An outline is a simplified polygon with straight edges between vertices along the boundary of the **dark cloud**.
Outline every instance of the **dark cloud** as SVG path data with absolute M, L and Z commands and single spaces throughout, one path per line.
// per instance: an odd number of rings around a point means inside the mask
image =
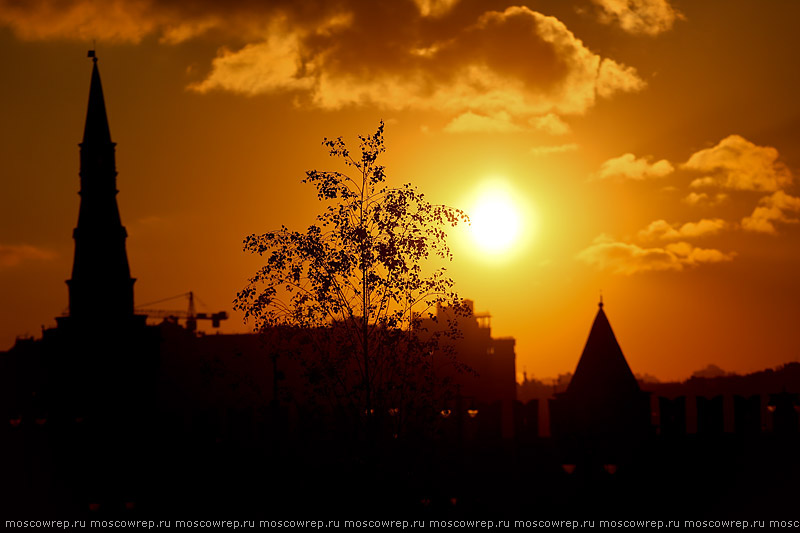
M 553 114 L 553 122 L 558 115 L 583 113 L 593 106 L 598 96 L 609 97 L 618 92 L 641 90 L 645 85 L 633 69 L 593 53 L 559 20 L 523 7 L 513 7 L 505 10 L 485 13 L 465 28 L 452 28 L 437 40 L 422 37 L 425 20 L 418 12 L 405 11 L 406 24 L 402 31 L 369 23 L 361 11 L 340 12 L 312 30 L 276 24 L 266 40 L 248 45 L 238 50 L 223 50 L 213 63 L 212 73 L 192 88 L 201 92 L 218 89 L 254 94 L 290 89 L 306 91 L 311 104 L 324 108 L 338 108 L 349 105 L 370 104 L 392 109 L 408 108 L 437 110 L 460 114 L 472 113 L 465 118 L 471 124 L 485 123 L 495 129 L 503 117 L 512 117 L 516 124 L 531 128 L 535 117 Z M 379 20 L 401 14 L 384 12 Z M 370 10 L 369 20 L 377 16 Z M 515 129 L 513 124 L 503 129 Z
M 643 89 L 645 84 L 633 68 L 592 52 L 560 20 L 525 7 L 486 8 L 487 3 L 451 0 L 414 0 L 382 2 L 304 0 L 261 2 L 246 0 L 224 2 L 199 1 L 111 0 L 105 2 L 36 0 L 24 3 L 0 0 L 0 21 L 25 39 L 100 39 L 138 43 L 145 35 L 157 35 L 164 43 L 175 43 L 207 35 L 228 43 L 213 60 L 210 73 L 190 88 L 197 91 L 225 90 L 249 95 L 291 90 L 306 96 L 305 104 L 329 109 L 366 104 L 392 109 L 408 108 L 444 111 L 455 116 L 472 113 L 460 122 L 483 123 L 496 129 L 505 116 L 511 118 L 507 130 L 540 127 L 537 118 L 548 117 L 548 123 L 557 124 L 561 115 L 585 113 L 600 98 Z

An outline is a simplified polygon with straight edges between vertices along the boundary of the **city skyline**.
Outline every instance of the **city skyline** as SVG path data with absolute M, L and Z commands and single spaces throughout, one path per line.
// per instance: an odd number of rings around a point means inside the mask
M 212 310 L 227 309 L 259 262 L 241 251 L 242 237 L 280 227 L 307 228 L 320 206 L 301 180 L 307 169 L 337 170 L 318 141 L 325 136 L 352 139 L 386 120 L 387 168 L 391 184 L 413 182 L 431 199 L 478 215 L 487 196 L 516 208 L 517 232 L 490 229 L 489 245 L 508 239 L 508 249 L 493 248 L 461 229 L 450 236 L 455 259 L 449 271 L 460 294 L 492 313 L 494 334 L 516 338 L 517 372 L 545 378 L 574 370 L 601 288 L 621 346 L 634 372 L 678 380 L 711 363 L 742 374 L 796 360 L 800 341 L 791 329 L 800 316 L 796 216 L 800 206 L 793 183 L 800 154 L 795 146 L 798 109 L 791 64 L 766 58 L 789 57 L 791 5 L 730 3 L 721 15 L 709 3 L 643 2 L 650 12 L 616 12 L 599 0 L 566 7 L 549 1 L 521 8 L 501 2 L 479 7 L 468 2 L 413 2 L 393 4 L 415 35 L 392 30 L 391 15 L 346 2 L 339 12 L 293 10 L 259 12 L 245 2 L 222 14 L 209 5 L 190 12 L 176 2 L 172 12 L 146 3 L 141 11 L 119 1 L 117 18 L 89 2 L 77 2 L 60 14 L 37 2 L 26 8 L 0 7 L 2 53 L 10 82 L 3 87 L 3 159 L 7 164 L 2 193 L 0 279 L 4 300 L 0 341 L 8 349 L 17 335 L 38 335 L 39 323 L 49 327 L 65 306 L 78 202 L 77 149 L 85 111 L 89 63 L 84 58 L 95 33 L 113 139 L 117 144 L 118 196 L 138 304 L 194 290 Z M 369 34 L 359 24 L 387 27 L 381 47 L 353 56 Z M 235 314 L 222 331 L 248 331 Z M 468 44 L 481 39 L 493 46 L 481 51 Z M 282 40 L 273 37 L 276 21 L 282 21 Z M 358 74 L 365 68 L 377 81 Z

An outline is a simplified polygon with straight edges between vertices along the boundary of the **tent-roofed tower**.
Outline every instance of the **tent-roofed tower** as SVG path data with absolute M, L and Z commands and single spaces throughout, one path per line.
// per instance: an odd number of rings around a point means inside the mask
M 607 443 L 615 440 L 647 435 L 650 427 L 649 393 L 642 392 L 624 356 L 606 315 L 601 300 L 584 349 L 566 392 L 555 395 L 556 399 L 551 401 L 551 423 L 554 436 L 601 440 Z
M 71 321 L 97 321 L 125 323 L 133 317 L 133 287 L 135 280 L 131 276 L 126 250 L 127 232 L 121 222 L 116 196 L 118 192 L 116 187 L 115 144 L 111 139 L 101 81 L 94 51 L 90 51 L 89 55 L 93 60 L 88 106 L 82 142 L 80 144 L 80 206 L 77 226 L 74 230 L 75 251 L 71 279 L 67 281 L 69 292 L 69 313 Z
M 628 396 L 638 394 L 640 390 L 637 381 L 624 356 L 604 311 L 601 301 L 582 354 L 567 390 L 570 394 L 582 397 L 588 400 L 601 400 L 612 392 L 617 395 L 624 395 Z

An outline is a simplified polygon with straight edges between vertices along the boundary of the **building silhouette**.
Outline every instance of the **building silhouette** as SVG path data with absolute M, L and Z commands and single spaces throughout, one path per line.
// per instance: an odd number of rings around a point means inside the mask
M 312 417 L 303 366 L 285 354 L 276 354 L 268 334 L 199 335 L 189 323 L 185 329 L 170 318 L 158 325 L 147 325 L 147 315 L 135 312 L 134 283 L 126 250 L 127 235 L 117 204 L 116 144 L 112 141 L 97 58 L 91 51 L 92 68 L 86 119 L 80 149 L 80 204 L 73 236 L 75 246 L 71 277 L 67 280 L 69 311 L 56 319 L 56 327 L 43 330 L 42 339 L 19 339 L 9 351 L 0 353 L 0 407 L 9 423 L 0 429 L 0 453 L 17 459 L 3 485 L 4 507 L 34 511 L 105 509 L 122 512 L 144 501 L 173 502 L 189 508 L 235 500 L 208 487 L 232 485 L 231 494 L 243 497 L 244 478 L 226 468 L 238 456 L 242 473 L 254 468 L 267 452 L 300 458 L 313 454 L 328 460 L 327 466 L 342 460 L 334 446 L 319 453 L 321 418 Z M 467 365 L 477 368 L 472 374 L 456 376 L 455 395 L 441 408 L 454 411 L 446 423 L 463 430 L 455 438 L 483 432 L 502 439 L 504 414 L 514 401 L 516 392 L 513 339 L 492 339 L 487 316 L 464 319 L 465 337 L 456 347 Z M 179 497 L 152 482 L 165 479 L 166 470 L 182 476 Z M 317 475 L 289 460 L 280 469 L 287 476 Z M 476 412 L 481 411 L 481 432 L 468 433 L 467 411 Z
M 180 511 L 237 510 L 357 510 L 363 514 L 398 509 L 451 516 L 459 513 L 551 509 L 563 516 L 623 515 L 651 517 L 668 510 L 718 518 L 721 511 L 794 510 L 797 494 L 786 483 L 800 476 L 797 453 L 800 363 L 788 364 L 779 374 L 785 388 L 774 388 L 774 376 L 724 388 L 727 378 L 694 380 L 690 387 L 656 387 L 657 402 L 641 389 L 622 352 L 601 302 L 570 384 L 548 402 L 552 440 L 539 435 L 540 405 L 536 398 L 523 405 L 517 402 L 514 338 L 492 338 L 489 314 L 478 313 L 456 318 L 463 337 L 453 340 L 455 361 L 471 370 L 458 373 L 446 358 L 436 371 L 452 383 L 448 393 L 436 399 L 436 433 L 430 440 L 397 439 L 391 412 L 374 414 L 382 432 L 373 447 L 341 438 L 341 427 L 319 418 L 308 399 L 303 365 L 278 350 L 270 334 L 202 335 L 170 318 L 154 327 L 136 310 L 124 228 L 117 204 L 115 155 L 96 58 L 94 54 L 86 120 L 80 151 L 80 208 L 74 233 L 75 255 L 68 286 L 69 312 L 38 339 L 19 339 L 9 352 L 0 352 L 0 453 L 6 458 L 0 507 L 4 514 L 82 512 L 133 515 L 141 508 L 177 515 Z M 447 309 L 438 309 L 438 323 L 448 322 Z M 333 428 L 334 439 L 319 429 Z M 351 453 L 367 449 L 369 458 Z
M 75 251 L 71 278 L 67 281 L 69 312 L 56 318 L 57 327 L 43 330 L 41 340 L 21 339 L 2 357 L 3 391 L 2 406 L 10 422 L 3 440 L 4 451 L 29 467 L 36 464 L 35 474 L 24 470 L 18 478 L 21 482 L 10 496 L 23 509 L 60 509 L 113 500 L 119 505 L 140 493 L 142 480 L 138 474 L 147 462 L 152 441 L 145 431 L 156 411 L 159 356 L 159 329 L 146 325 L 146 316 L 134 314 L 133 285 L 125 245 L 127 234 L 120 217 L 116 199 L 115 145 L 112 141 L 96 57 L 90 52 L 93 62 L 86 120 L 80 150 L 80 204 L 77 224 L 74 230 Z

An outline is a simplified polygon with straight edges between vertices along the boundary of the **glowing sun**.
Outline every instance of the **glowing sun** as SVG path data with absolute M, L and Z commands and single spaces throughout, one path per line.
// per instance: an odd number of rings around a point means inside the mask
M 482 251 L 492 253 L 499 253 L 509 251 L 519 242 L 522 230 L 522 223 L 523 219 L 521 211 L 511 192 L 506 188 L 493 183 L 479 191 L 473 207 L 469 212 L 472 238 Z

